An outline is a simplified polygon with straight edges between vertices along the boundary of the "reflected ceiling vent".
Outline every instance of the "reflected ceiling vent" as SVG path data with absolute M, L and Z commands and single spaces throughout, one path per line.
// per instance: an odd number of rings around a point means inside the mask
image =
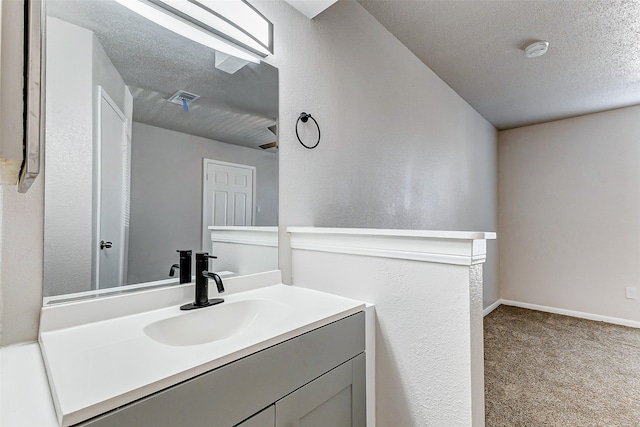
M 188 113 L 188 105 L 200 98 L 200 96 L 183 90 L 178 90 L 174 95 L 170 97 L 167 101 L 175 104 L 183 106 L 184 111 Z
M 278 146 L 277 140 L 273 142 L 260 145 L 259 144 L 259 148 L 264 149 L 277 148 Z
M 259 148 L 263 149 L 278 148 L 278 143 L 279 142 L 275 141 L 273 142 L 260 145 L 259 144 Z M 267 128 L 273 133 L 273 134 L 277 136 L 277 129 L 276 125 L 274 125 Z

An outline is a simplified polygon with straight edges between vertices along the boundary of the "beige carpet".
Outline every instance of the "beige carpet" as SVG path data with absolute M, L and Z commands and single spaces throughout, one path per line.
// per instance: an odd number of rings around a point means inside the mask
M 640 427 L 640 329 L 636 329 L 507 306 L 501 306 L 484 319 L 485 346 L 485 398 L 487 427 L 548 426 L 615 427 Z

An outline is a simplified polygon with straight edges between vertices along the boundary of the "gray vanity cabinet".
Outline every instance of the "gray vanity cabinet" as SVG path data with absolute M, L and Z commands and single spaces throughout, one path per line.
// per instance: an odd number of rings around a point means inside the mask
M 237 425 L 236 427 L 275 427 L 275 405 L 271 405 L 271 406 L 259 413 L 253 416 L 249 419 Z
M 365 394 L 365 356 L 361 354 L 294 392 L 276 403 L 276 420 L 275 427 L 366 427 Z
M 365 394 L 365 357 L 363 353 L 352 359 L 295 391 L 249 419 L 237 425 L 236 427 L 366 427 Z
M 335 426 L 365 427 L 365 360 L 364 349 L 365 325 L 364 312 L 360 312 L 273 346 L 80 424 L 93 427 L 293 427 Z
M 236 426 L 237 427 L 366 427 L 365 394 L 365 360 L 364 353 L 361 354 L 305 385 L 254 416 Z

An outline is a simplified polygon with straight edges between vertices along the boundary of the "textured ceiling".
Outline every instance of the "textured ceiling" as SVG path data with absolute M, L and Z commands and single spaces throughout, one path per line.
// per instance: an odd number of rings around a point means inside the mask
M 275 124 L 278 111 L 278 70 L 267 64 L 249 64 L 233 74 L 228 74 L 214 68 L 214 51 L 175 34 L 139 16 L 111 0 L 54 0 L 47 2 L 47 14 L 92 30 L 134 96 L 134 121 L 220 141 L 256 148 L 260 144 L 273 142 L 276 138 L 267 128 Z M 165 101 L 179 89 L 202 96 L 189 106 L 189 112 L 185 113 L 181 106 Z
M 373 16 L 483 116 L 500 130 L 631 105 L 640 104 L 640 0 L 628 1 L 571 1 L 565 0 L 543 1 L 524 0 L 516 1 L 494 0 L 400 1 L 358 0 Z M 529 42 L 542 39 L 551 42 L 548 54 L 538 58 L 525 58 L 523 49 Z

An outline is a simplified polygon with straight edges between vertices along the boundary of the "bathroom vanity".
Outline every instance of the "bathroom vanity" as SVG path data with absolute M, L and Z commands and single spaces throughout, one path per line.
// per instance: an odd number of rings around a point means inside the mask
M 366 426 L 365 383 L 365 324 L 364 303 L 299 287 L 281 285 L 278 271 L 227 279 L 224 304 L 186 312 L 178 310 L 179 304 L 192 297 L 193 285 L 184 285 L 43 308 L 39 339 L 59 425 L 114 426 L 293 426 L 303 417 L 313 426 Z
M 281 427 L 298 425 L 299 420 L 306 417 L 313 420 L 312 426 L 365 426 L 365 404 L 364 312 L 360 312 L 330 324 L 263 350 L 94 419 L 79 425 L 99 427 L 134 426 L 242 426 Z

